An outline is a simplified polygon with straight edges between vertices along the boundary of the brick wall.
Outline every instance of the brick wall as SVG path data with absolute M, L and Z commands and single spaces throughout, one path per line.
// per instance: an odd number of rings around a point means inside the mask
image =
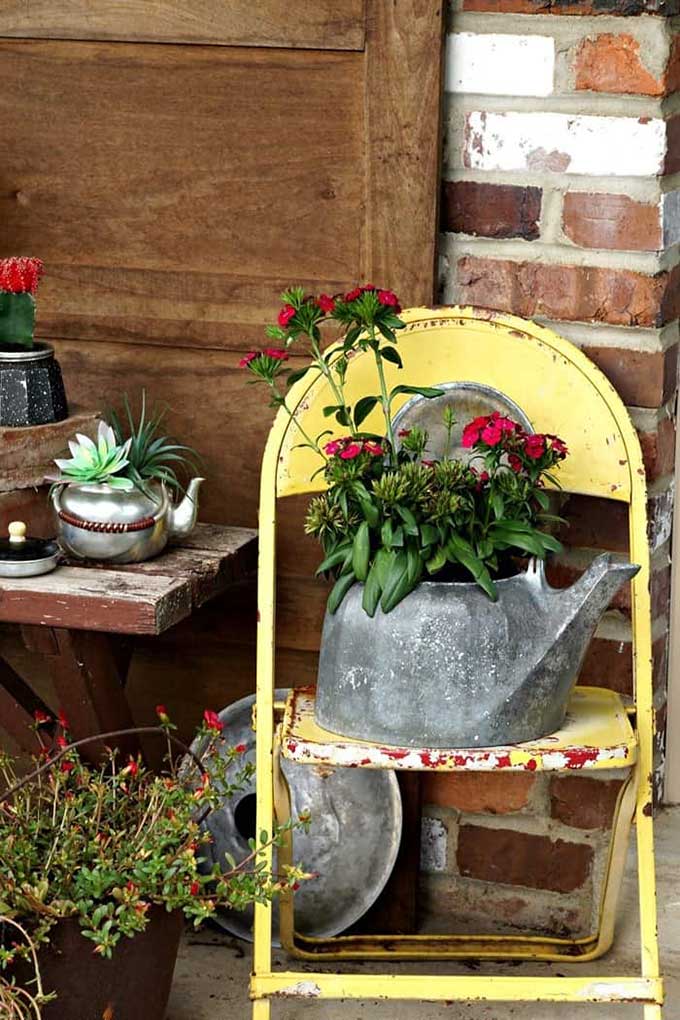
M 545 323 L 583 348 L 618 388 L 641 435 L 649 484 L 658 781 L 663 775 L 670 561 L 680 288 L 680 33 L 680 3 L 673 0 L 453 0 L 449 16 L 445 108 L 445 147 L 440 246 L 441 299 L 501 309 Z M 592 930 L 593 911 L 606 858 L 611 816 L 620 778 L 614 773 L 591 778 L 575 776 L 431 777 L 427 780 L 423 848 L 423 897 L 429 927 L 444 931 L 453 910 L 458 928 L 517 928 L 583 935 Z M 571 584 L 597 549 L 628 550 L 625 508 L 601 500 L 572 497 L 563 511 L 571 521 L 568 552 L 552 567 L 552 583 Z M 584 681 L 632 694 L 629 594 L 617 597 L 594 638 L 581 676 Z

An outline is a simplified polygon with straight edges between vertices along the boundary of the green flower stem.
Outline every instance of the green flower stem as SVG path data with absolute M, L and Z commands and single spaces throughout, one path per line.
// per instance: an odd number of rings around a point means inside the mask
M 290 420 L 297 428 L 308 444 L 313 448 L 315 452 L 325 460 L 326 459 L 317 442 L 308 435 L 299 422 L 294 412 L 291 411 L 286 402 L 285 398 L 278 390 L 273 382 L 269 383 L 276 400 L 276 404 L 284 409 L 288 415 Z
M 313 336 L 308 333 L 307 335 L 310 341 L 315 358 L 315 364 L 327 379 L 332 390 L 335 399 L 338 406 L 345 408 L 346 405 L 343 388 L 338 386 L 333 376 L 331 369 L 326 363 L 323 357 L 317 342 Z M 350 430 L 352 437 L 356 436 L 356 430 L 353 425 L 350 414 L 349 423 Z
M 381 403 L 385 420 L 387 437 L 389 442 L 390 450 L 390 466 L 395 466 L 396 448 L 393 427 L 391 417 L 390 399 L 388 393 L 384 372 L 382 359 L 378 347 L 373 347 L 379 379 L 381 394 Z M 375 344 L 375 329 L 371 325 L 371 343 Z

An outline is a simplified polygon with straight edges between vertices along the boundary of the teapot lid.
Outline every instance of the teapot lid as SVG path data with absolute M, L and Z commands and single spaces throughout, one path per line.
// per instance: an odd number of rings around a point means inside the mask
M 54 540 L 30 537 L 26 535 L 26 524 L 22 521 L 12 521 L 8 527 L 8 538 L 0 538 L 0 576 L 30 576 L 45 573 L 57 566 L 59 547 Z

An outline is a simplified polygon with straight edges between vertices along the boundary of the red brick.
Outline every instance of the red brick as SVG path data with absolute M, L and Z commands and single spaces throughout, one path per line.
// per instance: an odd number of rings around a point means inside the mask
M 603 687 L 623 695 L 632 696 L 634 688 L 633 679 L 632 648 L 630 642 L 613 640 L 602 638 L 594 638 L 591 642 L 578 681 L 580 685 Z M 652 648 L 653 660 L 653 682 L 655 691 L 665 689 L 667 670 L 667 636 L 663 635 L 653 642 Z
M 672 40 L 668 65 L 667 68 L 667 75 L 666 88 L 668 94 L 680 90 L 680 35 L 674 35 Z
M 675 457 L 676 430 L 672 419 L 666 417 L 658 425 L 655 431 L 649 432 L 640 432 L 639 436 L 647 477 L 651 481 L 673 472 Z
M 677 387 L 677 370 L 678 346 L 674 345 L 663 351 L 637 351 L 621 348 L 584 345 L 583 350 L 610 380 L 625 403 L 630 406 L 655 408 L 664 405 L 674 394 Z
M 495 185 L 471 181 L 448 181 L 443 184 L 441 230 L 495 238 L 509 238 L 518 237 L 528 240 L 536 239 L 539 235 L 539 221 L 541 209 L 542 189 L 535 187 L 523 187 L 507 185 Z
M 645 66 L 641 58 L 639 41 L 629 34 L 604 33 L 582 41 L 575 56 L 574 64 L 576 89 L 608 93 L 660 96 L 666 92 L 665 75 L 660 79 L 655 78 Z
M 528 318 L 540 316 L 571 321 L 592 321 L 631 326 L 659 326 L 675 317 L 676 296 L 666 296 L 670 275 L 667 271 L 652 276 L 627 270 L 566 265 L 553 265 L 466 256 L 458 261 L 457 268 L 461 302 L 513 313 Z
M 598 497 L 569 494 L 561 506 L 560 515 L 567 520 L 568 526 L 563 526 L 559 534 L 560 539 L 573 548 L 605 549 L 615 552 L 628 552 L 628 513 L 627 504 Z M 670 509 L 668 492 L 664 490 L 648 498 L 649 535 L 651 544 L 656 548 L 660 538 L 659 528 L 667 523 L 662 520 L 662 514 Z
M 453 772 L 440 774 L 425 773 L 423 779 L 423 798 L 426 803 L 470 813 L 508 814 L 519 811 L 526 806 L 536 778 L 529 774 L 475 773 Z
M 593 15 L 606 15 L 633 16 L 648 13 L 670 17 L 680 12 L 680 5 L 677 0 L 463 0 L 463 10 L 496 13 L 545 14 L 582 16 Z
M 608 829 L 612 827 L 614 813 L 619 793 L 623 785 L 623 780 L 604 781 L 578 776 L 570 776 L 554 775 L 551 779 L 550 790 L 551 816 L 567 825 L 582 829 Z
M 593 194 L 578 192 L 570 192 L 564 197 L 563 226 L 565 234 L 580 247 L 613 250 L 642 251 L 656 251 L 662 248 L 662 237 L 658 206 L 637 202 L 622 194 Z
M 464 825 L 459 830 L 457 860 L 461 875 L 487 881 L 567 893 L 582 887 L 590 876 L 594 851 L 590 846 L 504 829 L 492 829 L 480 826 Z

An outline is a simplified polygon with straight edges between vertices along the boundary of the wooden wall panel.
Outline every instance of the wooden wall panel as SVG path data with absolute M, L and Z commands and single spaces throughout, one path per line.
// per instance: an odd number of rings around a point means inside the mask
M 40 298 L 40 330 L 45 335 L 93 338 L 103 334 L 214 346 L 231 343 L 241 348 L 261 336 L 261 323 L 273 314 L 279 291 L 292 280 L 341 287 L 355 279 L 361 266 L 360 234 L 346 225 L 362 218 L 364 181 L 362 124 L 363 58 L 361 54 L 125 44 L 0 42 L 0 84 L 3 154 L 0 172 L 0 216 L 11 248 L 24 251 L 37 244 L 49 269 Z
M 270 417 L 265 394 L 250 387 L 237 362 L 243 351 L 261 343 L 282 287 L 298 281 L 311 291 L 334 291 L 369 279 L 395 289 L 407 305 L 433 299 L 441 71 L 442 8 L 428 0 L 367 0 L 364 50 L 355 25 L 362 0 L 249 4 L 213 2 L 197 5 L 166 0 L 150 5 L 139 0 L 115 4 L 82 0 L 13 0 L 0 6 L 0 35 L 95 37 L 117 32 L 125 9 L 125 38 L 173 40 L 183 25 L 189 41 L 230 42 L 226 12 L 244 10 L 239 39 L 278 48 L 22 39 L 0 40 L 0 124 L 4 155 L 0 165 L 0 254 L 41 254 L 48 269 L 39 302 L 38 334 L 55 342 L 71 400 L 105 409 L 113 397 L 141 390 L 170 403 L 172 429 L 204 455 L 207 480 L 200 515 L 208 521 L 255 526 L 260 460 Z M 142 641 L 132 666 L 129 694 L 139 720 L 153 718 L 153 705 L 164 700 L 187 733 L 206 705 L 219 709 L 254 686 L 255 586 L 246 584 L 158 640 Z M 313 578 L 317 545 L 301 533 L 305 499 L 283 502 L 279 543 L 278 681 L 283 686 L 313 680 L 327 587 Z
M 364 42 L 364 0 L 209 0 L 70 0 L 4 0 L 0 6 L 0 36 L 66 39 L 149 41 L 172 43 L 198 43 L 271 47 L 298 47 L 332 49 L 362 49 Z

